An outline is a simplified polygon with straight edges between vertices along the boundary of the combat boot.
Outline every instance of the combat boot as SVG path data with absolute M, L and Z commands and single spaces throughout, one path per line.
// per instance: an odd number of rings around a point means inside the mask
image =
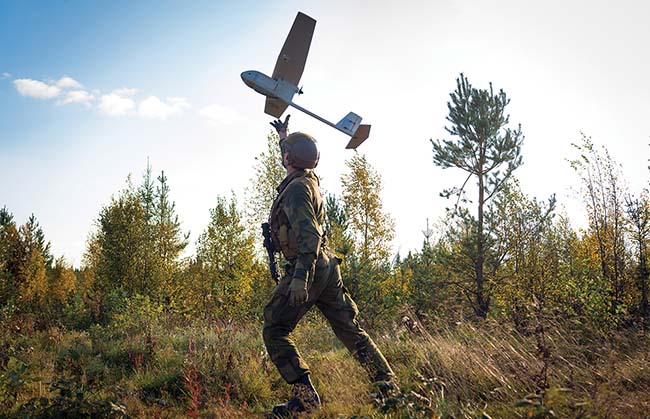
M 310 380 L 308 374 L 305 377 L 301 378 L 301 382 L 294 384 L 293 392 L 293 396 L 285 403 L 274 406 L 272 412 L 273 418 L 294 418 L 300 413 L 308 413 L 318 409 L 321 407 L 321 401 L 319 396 Z
M 393 376 L 386 376 L 378 379 L 372 384 L 376 391 L 371 394 L 371 398 L 381 401 L 396 396 L 400 393 L 400 389 Z

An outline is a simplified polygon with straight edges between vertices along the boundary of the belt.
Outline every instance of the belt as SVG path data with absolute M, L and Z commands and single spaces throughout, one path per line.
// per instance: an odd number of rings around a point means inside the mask
M 289 276 L 293 276 L 294 271 L 296 263 L 296 259 L 293 259 L 286 262 L 284 266 L 285 275 Z M 319 255 L 315 263 L 317 266 L 321 263 L 328 264 L 330 260 L 330 256 L 322 249 L 319 253 Z

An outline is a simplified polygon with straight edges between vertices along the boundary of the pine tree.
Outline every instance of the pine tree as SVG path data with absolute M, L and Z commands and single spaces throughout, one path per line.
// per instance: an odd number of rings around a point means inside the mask
M 157 179 L 158 183 L 156 190 L 153 222 L 154 238 L 151 248 L 155 251 L 160 263 L 159 268 L 163 277 L 158 281 L 160 285 L 167 284 L 172 285 L 173 278 L 178 268 L 178 261 L 181 254 L 189 242 L 189 233 L 183 234 L 178 216 L 175 212 L 175 202 L 171 201 L 169 196 L 170 190 L 164 170 Z
M 12 215 L 6 207 L 0 208 L 0 306 L 4 305 L 17 296 L 17 284 L 19 272 L 21 264 L 20 249 L 20 239 L 17 227 Z
M 13 243 L 14 248 L 12 252 L 15 259 L 11 262 L 16 272 L 14 286 L 17 290 L 17 300 L 22 308 L 32 311 L 38 314 L 46 308 L 48 290 L 48 272 L 52 267 L 53 258 L 50 251 L 51 245 L 45 240 L 45 235 L 33 213 L 26 223 L 18 228 L 18 241 Z
M 38 251 L 42 256 L 47 267 L 51 267 L 54 259 L 51 253 L 51 246 L 50 242 L 46 242 L 44 233 L 34 214 L 31 214 L 27 221 L 20 229 L 21 240 L 23 244 L 25 258 L 28 258 L 32 250 Z
M 153 220 L 155 215 L 156 202 L 155 204 L 156 196 L 156 192 L 155 185 L 152 173 L 152 168 L 148 159 L 147 162 L 147 166 L 143 175 L 142 183 L 138 189 L 137 195 L 143 207 L 145 215 L 145 219 L 148 224 L 153 224 Z
M 466 171 L 467 177 L 461 186 L 445 190 L 440 194 L 446 197 L 457 196 L 456 210 L 461 200 L 465 201 L 465 191 L 468 181 L 474 176 L 477 185 L 476 210 L 477 217 L 474 230 L 472 234 L 475 245 L 474 272 L 474 293 L 476 313 L 479 317 L 487 317 L 490 304 L 490 297 L 485 289 L 486 285 L 484 266 L 486 252 L 485 219 L 486 203 L 499 192 L 515 170 L 521 165 L 522 159 L 520 154 L 523 137 L 520 126 L 515 130 L 508 128 L 509 116 L 505 114 L 505 109 L 509 102 L 505 92 L 501 90 L 495 94 L 491 83 L 489 90 L 474 88 L 462 73 L 457 80 L 457 89 L 450 94 L 451 100 L 448 104 L 449 114 L 447 119 L 452 125 L 445 128 L 454 139 L 432 141 L 435 164 L 445 169 L 454 167 Z
M 143 283 L 160 284 L 162 281 L 164 268 L 156 244 L 156 222 L 155 218 L 156 214 L 156 192 L 152 168 L 148 160 L 141 185 L 137 189 L 136 193 L 143 211 L 143 234 L 140 252 L 142 260 L 142 275 L 147 279 L 143 279 Z

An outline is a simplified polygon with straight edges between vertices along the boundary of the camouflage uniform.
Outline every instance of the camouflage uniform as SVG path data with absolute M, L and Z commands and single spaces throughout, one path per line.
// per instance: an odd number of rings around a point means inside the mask
M 278 187 L 278 195 L 273 204 L 269 221 L 273 241 L 277 251 L 281 251 L 289 263 L 285 268 L 285 275 L 278 284 L 270 301 L 264 309 L 264 319 L 263 338 L 270 357 L 287 383 L 294 384 L 304 375 L 309 373 L 309 369 L 289 336 L 305 313 L 315 304 L 327 319 L 336 335 L 367 371 L 373 381 L 388 380 L 394 375 L 386 360 L 368 335 L 357 322 L 358 309 L 342 282 L 339 265 L 340 261 L 325 249 L 323 227 L 325 214 L 317 176 L 309 169 L 301 169 L 288 175 Z M 289 285 L 293 277 L 306 278 L 308 286 L 308 301 L 302 305 L 291 307 L 288 302 Z

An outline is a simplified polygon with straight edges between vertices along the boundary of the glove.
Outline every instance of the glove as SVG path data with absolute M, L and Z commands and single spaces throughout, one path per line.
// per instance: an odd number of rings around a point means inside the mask
M 304 279 L 294 277 L 291 282 L 289 286 L 289 302 L 290 306 L 298 306 L 304 304 L 308 299 L 307 283 Z
M 285 139 L 287 137 L 288 129 L 288 124 L 290 116 L 288 114 L 283 123 L 280 118 L 270 123 L 275 129 L 277 132 L 281 140 Z

